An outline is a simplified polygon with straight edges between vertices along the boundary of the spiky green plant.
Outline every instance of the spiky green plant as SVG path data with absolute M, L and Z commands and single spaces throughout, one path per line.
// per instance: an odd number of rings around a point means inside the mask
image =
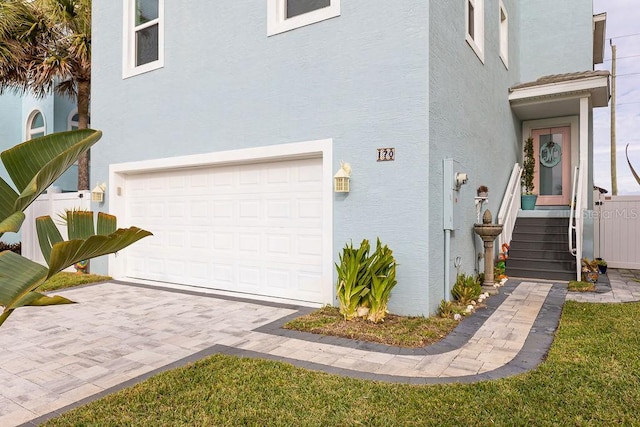
M 387 312 L 387 307 L 391 292 L 397 283 L 396 276 L 396 262 L 392 252 L 386 244 L 383 247 L 378 237 L 375 251 L 370 258 L 369 268 L 371 279 L 371 291 L 367 294 L 367 298 L 369 309 L 367 319 L 374 323 L 382 322 Z
M 346 244 L 343 253 L 339 256 L 340 262 L 336 264 L 338 278 L 337 289 L 337 296 L 340 306 L 340 312 L 346 320 L 350 320 L 356 317 L 358 307 L 361 306 L 363 299 L 370 290 L 370 273 L 368 273 L 369 263 L 369 252 L 370 246 L 369 242 L 365 238 L 358 249 L 354 249 L 352 243 Z
M 440 317 L 445 318 L 451 318 L 454 313 L 454 305 L 452 301 L 447 301 L 443 299 L 440 304 L 438 308 L 438 313 Z
M 479 297 L 482 292 L 482 288 L 478 278 L 471 275 L 459 274 L 456 279 L 456 282 L 451 291 L 453 298 L 464 304 L 467 304 Z

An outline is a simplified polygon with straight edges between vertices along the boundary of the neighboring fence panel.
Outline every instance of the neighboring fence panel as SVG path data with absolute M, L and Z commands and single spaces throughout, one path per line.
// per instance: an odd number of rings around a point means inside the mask
M 596 212 L 599 223 L 599 243 L 600 255 L 612 268 L 621 268 L 640 269 L 640 196 L 611 196 L 603 198 L 601 206 L 596 206 Z
M 37 198 L 29 207 L 25 212 L 26 217 L 21 229 L 22 237 L 22 255 L 32 260 L 40 263 L 46 265 L 39 246 L 35 225 L 35 218 L 42 216 L 49 215 L 57 225 L 63 238 L 67 239 L 67 233 L 66 226 L 59 224 L 58 214 L 63 214 L 66 210 L 77 209 L 90 210 L 90 194 L 87 190 L 82 192 L 60 193 L 46 193 Z

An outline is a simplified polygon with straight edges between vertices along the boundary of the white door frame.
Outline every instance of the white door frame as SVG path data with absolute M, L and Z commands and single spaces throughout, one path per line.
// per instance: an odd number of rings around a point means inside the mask
M 324 304 L 332 304 L 335 298 L 333 280 L 333 139 L 319 140 L 259 147 L 174 157 L 113 164 L 109 166 L 109 176 L 108 197 L 110 213 L 118 217 L 120 226 L 135 226 L 127 223 L 125 208 L 126 177 L 130 175 L 184 168 L 224 166 L 234 164 L 278 161 L 322 157 L 322 195 L 323 199 L 322 262 L 322 298 Z M 109 275 L 117 279 L 126 277 L 126 248 L 121 253 L 109 256 Z

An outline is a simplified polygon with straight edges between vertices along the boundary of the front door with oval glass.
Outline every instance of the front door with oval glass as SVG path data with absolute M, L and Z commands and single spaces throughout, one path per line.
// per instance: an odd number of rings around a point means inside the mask
M 571 188 L 570 183 L 571 144 L 570 135 L 570 126 L 540 129 L 533 129 L 532 134 L 534 141 L 535 171 L 535 184 L 538 196 L 536 205 L 557 206 L 565 206 L 569 204 Z

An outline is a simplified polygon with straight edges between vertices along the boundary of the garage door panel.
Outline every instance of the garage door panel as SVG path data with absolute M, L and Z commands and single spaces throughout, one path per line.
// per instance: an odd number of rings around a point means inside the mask
M 322 302 L 322 246 L 323 216 L 321 159 L 301 160 L 204 168 L 193 170 L 186 169 L 126 176 L 126 221 L 151 231 L 155 235 L 129 248 L 126 266 L 127 275 L 132 277 L 280 297 Z

